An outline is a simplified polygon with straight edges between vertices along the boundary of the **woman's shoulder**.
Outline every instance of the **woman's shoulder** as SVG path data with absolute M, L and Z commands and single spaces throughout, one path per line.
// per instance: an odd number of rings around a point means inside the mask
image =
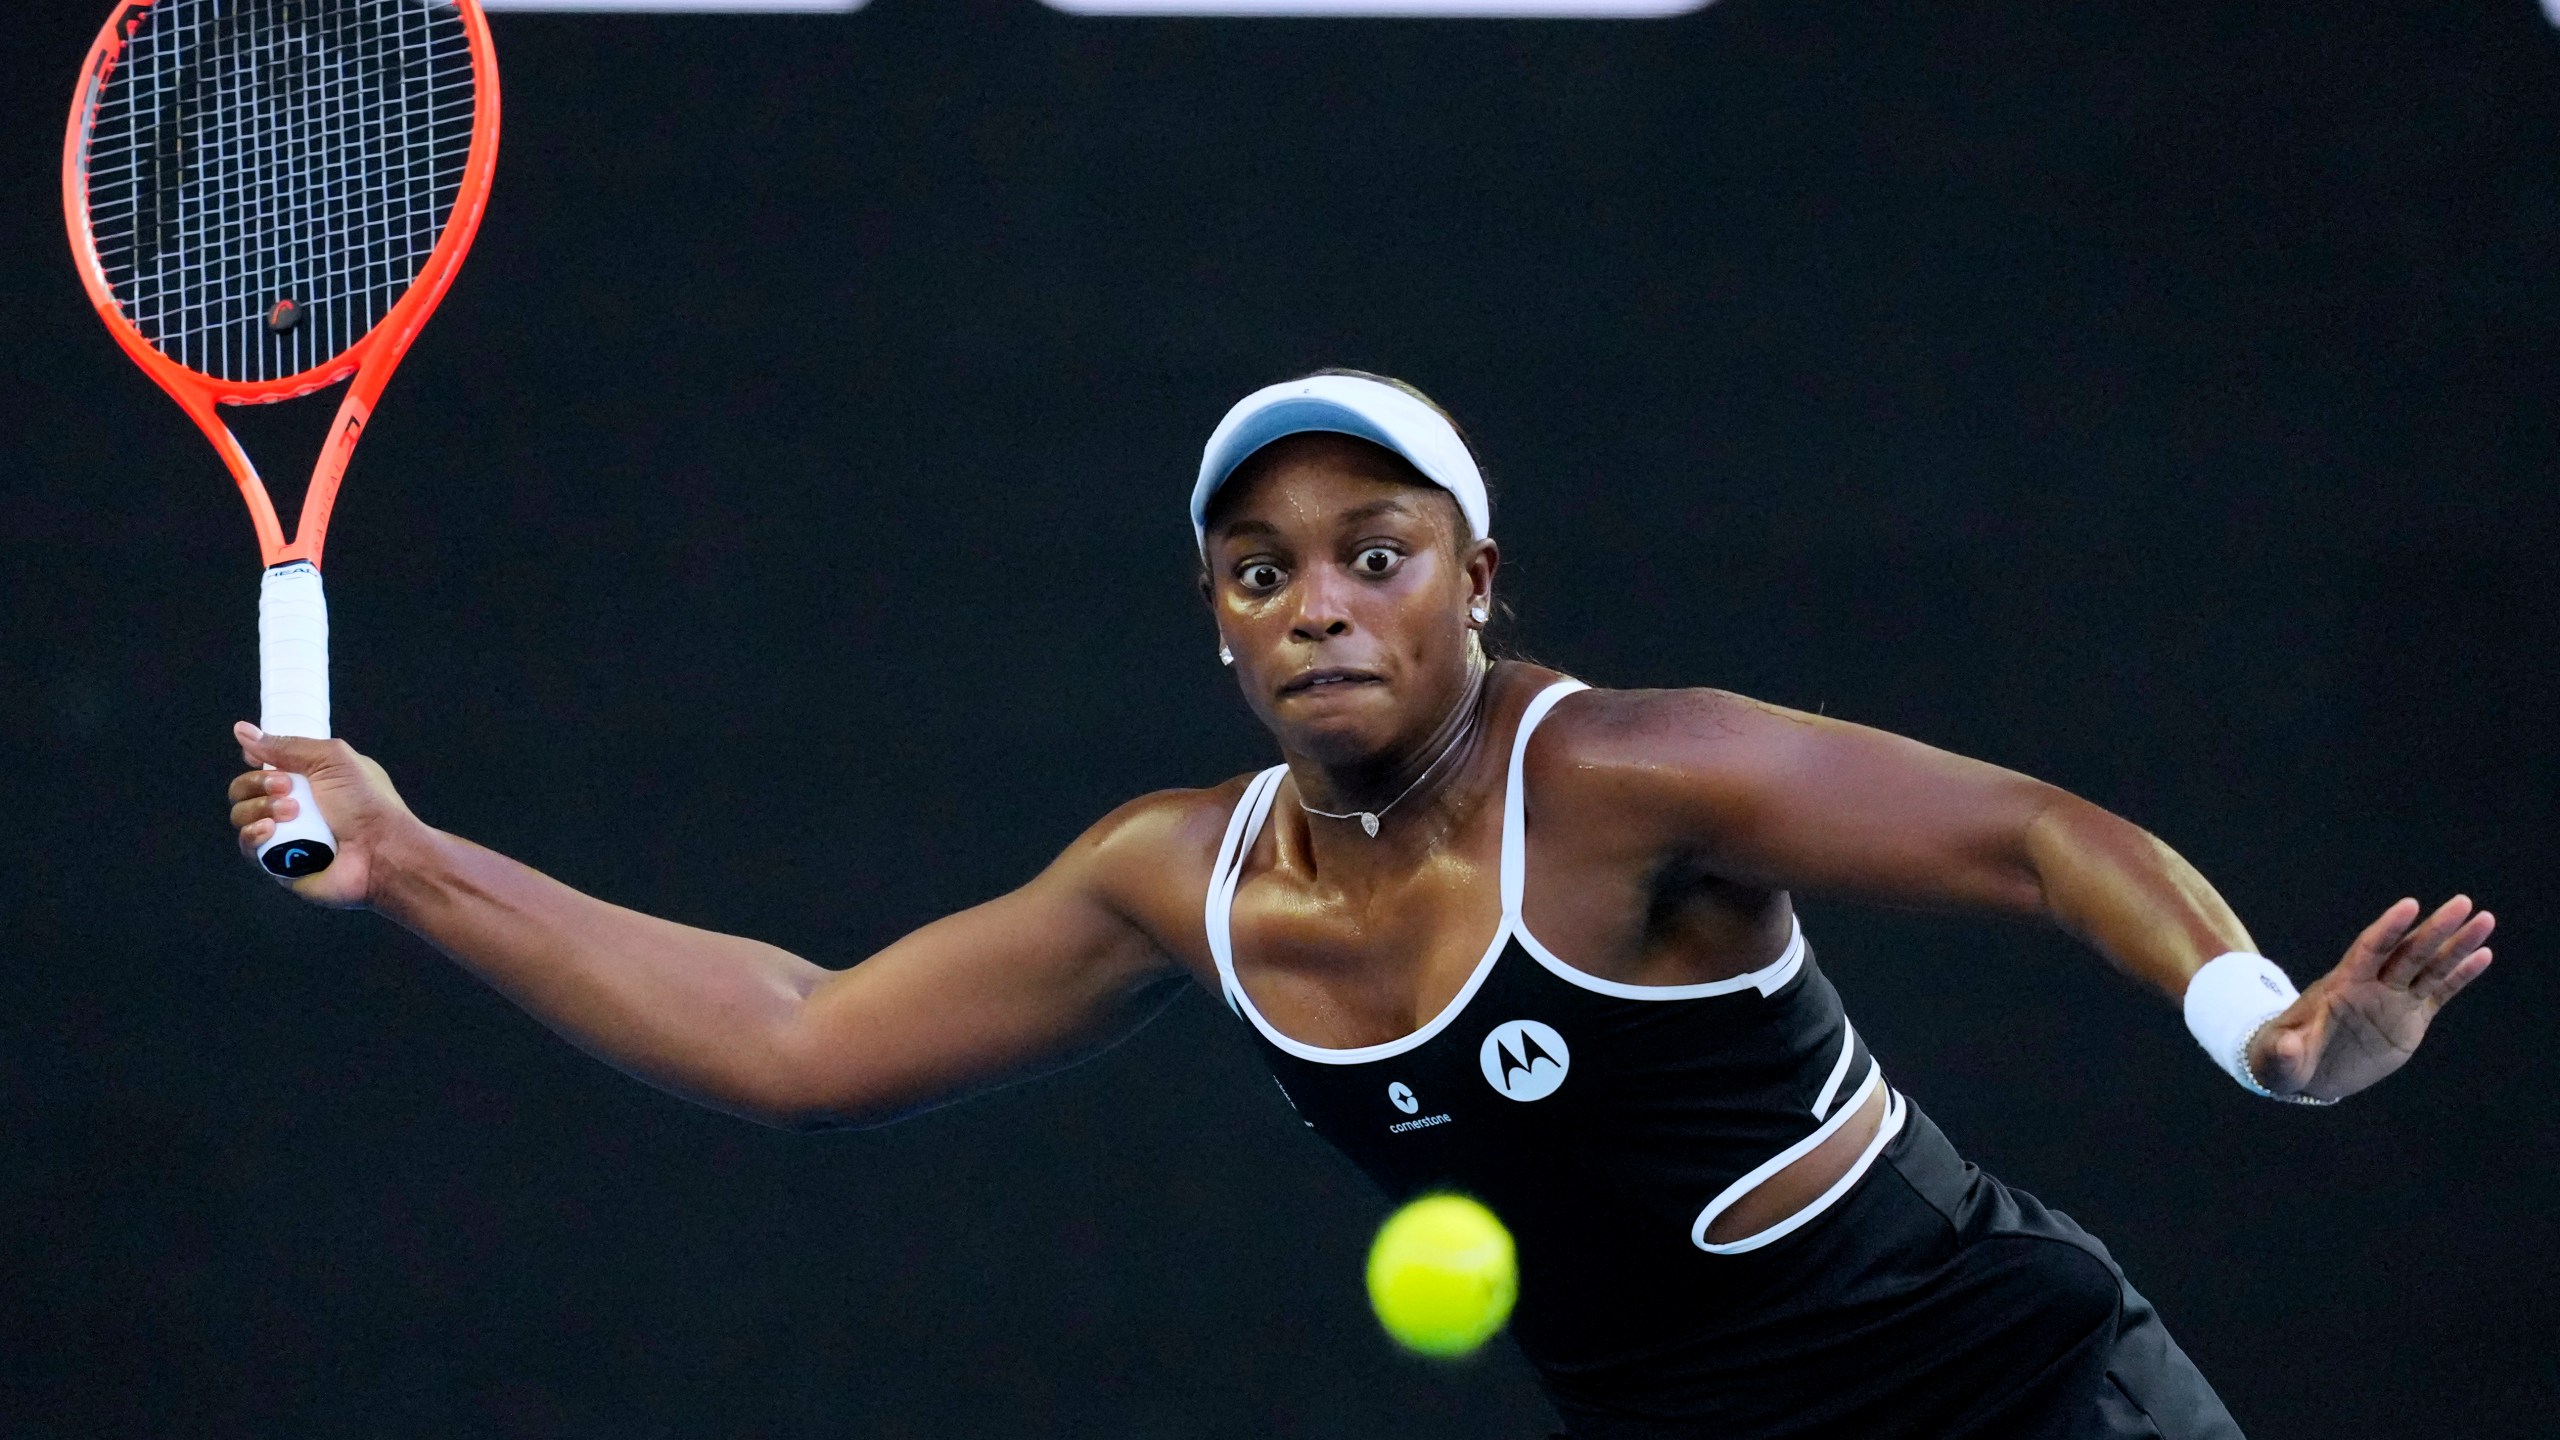
M 1256 774 L 1246 773 L 1207 787 L 1162 789 L 1128 800 L 1098 820 L 1069 846 L 1061 861 L 1084 867 L 1115 891 L 1147 891 L 1169 884 L 1184 893 L 1198 893 L 1215 861 L 1230 821 Z
M 1211 786 L 1160 790 L 1130 800 L 1103 816 L 1066 848 L 1055 865 L 1062 879 L 1078 886 L 1147 932 L 1161 949 L 1197 971 L 1209 964 L 1202 909 L 1230 819 L 1254 777 L 1248 773 Z
M 1525 760 L 1532 784 L 1599 784 L 1615 790 L 1697 779 L 1734 763 L 1802 726 L 1821 723 L 1813 717 L 1727 690 L 1710 687 L 1619 689 L 1593 686 L 1572 693 L 1556 703 L 1533 735 Z M 1542 691 L 1555 672 L 1527 666 Z

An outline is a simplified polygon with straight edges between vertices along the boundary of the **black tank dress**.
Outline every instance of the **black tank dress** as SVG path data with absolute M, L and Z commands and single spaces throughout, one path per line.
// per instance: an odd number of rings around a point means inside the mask
M 1797 930 L 1779 959 L 1751 974 L 1693 986 L 1633 986 L 1582 973 L 1541 944 L 1520 919 L 1526 871 L 1522 760 L 1532 733 L 1554 704 L 1584 686 L 1567 680 L 1537 695 L 1516 725 L 1504 802 L 1501 926 L 1469 980 L 1441 1013 L 1403 1039 L 1350 1050 L 1305 1045 L 1274 1028 L 1236 979 L 1228 915 L 1286 767 L 1256 776 L 1231 819 L 1207 895 L 1207 929 L 1228 1003 L 1252 1027 L 1275 1078 L 1305 1121 L 1398 1200 L 1441 1188 L 1481 1198 L 1514 1232 L 1522 1269 L 1513 1332 L 1576 1440 L 1800 1440 L 1804 1437 L 2171 1437 L 2175 1440 L 2239 1440 L 2230 1415 L 2099 1243 L 2070 1221 L 1961 1160 L 1935 1126 L 1888 1084 Z M 1878 1091 L 1886 1097 L 1882 1125 L 1841 1180 L 1794 1215 L 1751 1235 L 1711 1244 L 1708 1229 L 1733 1202 L 1848 1123 Z

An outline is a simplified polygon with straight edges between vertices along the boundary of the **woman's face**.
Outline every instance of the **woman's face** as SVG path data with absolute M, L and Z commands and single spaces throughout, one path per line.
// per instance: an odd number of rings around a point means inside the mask
M 1311 432 L 1283 438 L 1255 453 L 1222 488 L 1212 506 L 1206 537 L 1208 598 L 1247 701 L 1288 751 L 1326 763 L 1357 763 L 1421 741 L 1444 719 L 1469 688 L 1474 651 L 1470 608 L 1488 604 L 1498 555 L 1491 541 L 1467 541 L 1456 501 L 1385 449 L 1353 437 Z

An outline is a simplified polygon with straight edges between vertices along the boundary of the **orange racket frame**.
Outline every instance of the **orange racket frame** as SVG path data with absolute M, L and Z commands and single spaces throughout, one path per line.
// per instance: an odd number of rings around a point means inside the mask
M 478 0 L 448 0 L 461 22 L 473 83 L 473 119 L 452 211 L 407 286 L 380 319 L 344 349 L 299 373 L 258 381 L 226 381 L 174 360 L 151 343 L 116 298 L 93 234 L 89 201 L 90 137 L 110 78 L 159 0 L 122 0 L 111 13 L 85 59 L 67 125 L 61 173 L 65 221 L 76 267 L 101 320 L 123 350 L 184 410 L 220 454 L 248 508 L 265 565 L 260 597 L 261 724 L 273 732 L 322 738 L 330 733 L 326 606 L 319 565 L 337 494 L 355 449 L 388 380 L 449 288 L 479 229 L 494 176 L 501 106 L 494 45 Z M 259 471 L 219 414 L 220 405 L 273 403 L 311 394 L 342 380 L 350 381 L 320 449 L 289 540 Z M 334 860 L 336 841 L 306 776 L 293 775 L 288 792 L 298 807 L 294 816 L 273 823 L 256 856 L 267 870 L 287 883 L 316 874 Z
M 500 95 L 494 45 L 478 0 L 457 0 L 469 45 L 479 99 L 469 151 L 453 214 L 412 284 L 379 323 L 337 356 L 300 373 L 262 382 L 219 381 L 163 356 L 125 316 L 110 287 L 90 232 L 84 140 L 99 94 L 141 19 L 160 0 L 122 0 L 105 24 L 86 59 L 68 124 L 62 164 L 64 214 L 77 269 L 98 314 L 120 346 L 191 418 L 221 456 L 248 507 L 267 566 L 305 559 L 317 569 L 339 486 L 374 406 L 399 363 L 449 288 L 477 233 L 494 177 L 499 129 Z M 274 403 L 310 394 L 353 375 L 311 475 L 290 541 L 254 463 L 218 414 L 218 405 Z

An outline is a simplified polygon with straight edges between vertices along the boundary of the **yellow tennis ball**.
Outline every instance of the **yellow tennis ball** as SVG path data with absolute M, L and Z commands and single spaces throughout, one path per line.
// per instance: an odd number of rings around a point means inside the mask
M 1372 1307 L 1389 1335 L 1410 1351 L 1444 1358 L 1471 1353 L 1505 1324 L 1517 1295 L 1517 1269 L 1513 1238 L 1491 1211 L 1472 1199 L 1454 1194 L 1433 1194 L 1408 1203 L 1385 1222 L 1372 1245 L 1365 1272 Z

